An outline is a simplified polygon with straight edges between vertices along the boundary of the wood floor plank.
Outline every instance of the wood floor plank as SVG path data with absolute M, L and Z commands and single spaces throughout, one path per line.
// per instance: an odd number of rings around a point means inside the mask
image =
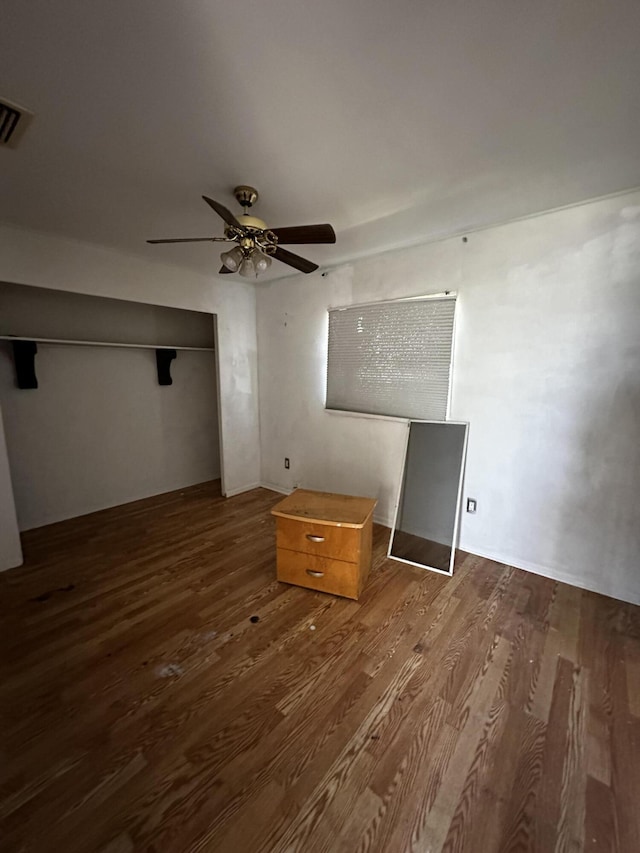
M 567 730 L 567 744 L 564 760 L 561 795 L 561 813 L 558 828 L 558 840 L 556 846 L 562 849 L 572 849 L 579 850 L 584 848 L 584 829 L 586 786 L 585 737 L 586 685 L 586 672 L 579 667 L 573 667 Z
M 628 639 L 624 646 L 628 701 L 629 713 L 640 720 L 640 650 L 637 643 Z
M 585 848 L 596 853 L 623 853 L 620 844 L 612 793 L 610 788 L 591 776 L 587 776 L 585 808 L 586 812 L 585 831 Z
M 613 713 L 612 718 L 612 788 L 616 821 L 622 850 L 640 850 L 640 813 L 637 796 L 640 786 L 640 763 L 637 758 L 640 753 L 640 720 L 627 714 Z M 615 704 L 620 703 L 628 706 L 624 665 L 624 659 L 617 658 L 612 679 L 612 697 Z
M 568 751 L 569 733 L 569 716 L 572 697 L 574 664 L 565 658 L 557 657 L 556 674 L 544 748 L 542 764 L 543 782 L 541 787 L 540 808 L 536 811 L 534 835 L 539 853 L 555 848 L 559 832 L 563 803 L 562 793 L 563 789 L 564 767 Z
M 488 828 L 500 823 L 497 812 L 499 803 L 496 795 L 495 786 L 486 783 L 494 779 L 499 749 L 505 742 L 509 720 L 509 706 L 503 699 L 498 697 L 489 710 L 462 787 L 442 845 L 442 851 L 456 851 L 468 848 L 468 839 L 474 839 L 473 843 L 480 847 L 487 847 L 489 841 Z
M 590 850 L 636 853 L 640 846 L 640 609 L 461 552 L 452 579 L 386 559 L 389 530 L 375 525 L 372 572 L 359 602 L 276 583 L 273 508 L 281 496 L 261 488 L 224 500 L 216 483 L 208 483 L 24 533 L 25 566 L 0 575 L 0 619 L 4 631 L 0 667 L 0 851 L 10 853 L 227 853 L 299 853 L 419 853 L 511 853 Z
M 517 768 L 513 777 L 500 773 L 500 780 L 507 783 L 504 799 L 506 803 L 503 813 L 503 822 L 496 834 L 495 849 L 502 853 L 529 853 L 536 849 L 536 840 L 534 836 L 535 817 L 540 801 L 540 794 L 546 726 L 535 717 L 518 709 L 515 712 L 521 725 L 514 725 L 510 734 L 509 742 L 519 742 L 519 746 L 507 751 L 511 754 L 502 758 L 507 765 L 515 760 Z
M 428 710 L 423 710 L 413 728 L 403 728 L 402 733 L 391 743 L 372 773 L 369 782 L 340 838 L 341 845 L 345 850 L 352 849 L 364 853 L 369 850 L 387 850 L 405 801 L 422 782 L 420 768 L 424 767 L 441 734 L 448 710 L 447 704 L 438 697 Z
M 442 850 L 453 818 L 460 801 L 466 780 L 491 707 L 499 689 L 509 652 L 508 644 L 501 639 L 492 650 L 490 660 L 470 697 L 468 710 L 463 716 L 465 721 L 459 731 L 445 722 L 442 727 L 439 741 L 433 750 L 431 772 L 427 775 L 425 788 L 418 789 L 417 799 L 407 798 L 402 813 L 390 841 L 390 849 L 404 849 L 415 851 L 427 849 Z

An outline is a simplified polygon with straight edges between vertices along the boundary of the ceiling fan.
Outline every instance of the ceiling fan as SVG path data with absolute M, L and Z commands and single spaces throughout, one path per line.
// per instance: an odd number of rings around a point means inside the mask
M 249 214 L 248 210 L 258 199 L 258 191 L 252 187 L 243 185 L 234 188 L 234 196 L 243 209 L 243 214 L 238 218 L 222 204 L 206 196 L 201 197 L 225 222 L 224 237 L 185 238 L 148 240 L 150 244 L 196 242 L 234 242 L 236 246 L 221 254 L 222 265 L 219 274 L 238 273 L 245 277 L 256 277 L 269 268 L 274 258 L 304 273 L 309 273 L 318 269 L 318 265 L 283 248 L 283 244 L 327 244 L 337 242 L 333 226 L 325 224 L 286 227 L 269 229 L 264 221 Z

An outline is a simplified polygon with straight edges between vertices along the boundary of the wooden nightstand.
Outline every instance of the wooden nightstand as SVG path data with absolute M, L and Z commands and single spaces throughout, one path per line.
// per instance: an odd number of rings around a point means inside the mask
M 370 569 L 372 540 L 372 516 L 377 501 L 373 499 L 298 489 L 275 506 L 271 512 L 276 518 L 277 577 L 280 581 L 358 600 Z

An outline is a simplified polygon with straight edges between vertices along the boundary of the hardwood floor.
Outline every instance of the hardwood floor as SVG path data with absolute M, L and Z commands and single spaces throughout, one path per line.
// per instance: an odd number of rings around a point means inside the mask
M 3 663 L 1 675 L 2 725 L 0 800 L 0 848 L 5 851 L 196 853 L 200 851 L 359 851 L 497 851 L 640 851 L 640 609 L 462 553 L 452 579 L 385 559 L 388 530 L 375 527 L 373 571 L 358 603 L 276 583 L 273 523 L 268 511 L 282 496 L 260 489 L 223 501 L 215 484 L 208 484 L 33 531 L 23 536 L 27 565 L 0 576 Z

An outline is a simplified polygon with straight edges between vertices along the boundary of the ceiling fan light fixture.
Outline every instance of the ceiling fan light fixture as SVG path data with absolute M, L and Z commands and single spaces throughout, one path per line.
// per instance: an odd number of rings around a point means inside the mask
M 242 250 L 238 245 L 232 249 L 221 254 L 221 260 L 224 266 L 232 272 L 238 271 L 243 261 L 244 257 Z
M 201 196 L 208 205 L 225 223 L 224 236 L 176 238 L 148 240 L 149 243 L 229 242 L 236 244 L 231 249 L 221 254 L 222 268 L 218 270 L 220 274 L 237 272 L 244 277 L 251 278 L 267 271 L 271 265 L 273 258 L 305 274 L 318 270 L 318 265 L 282 247 L 289 244 L 309 244 L 336 243 L 335 232 L 330 223 L 276 228 L 268 228 L 263 220 L 247 212 L 258 199 L 258 192 L 252 187 L 244 185 L 235 188 L 234 195 L 244 212 L 238 218 L 222 204 L 207 196 Z
M 252 257 L 257 275 L 267 271 L 271 265 L 272 259 L 266 254 L 258 250 L 254 250 Z
M 240 275 L 247 278 L 257 277 L 257 272 L 255 264 L 252 255 L 244 258 L 238 270 Z

